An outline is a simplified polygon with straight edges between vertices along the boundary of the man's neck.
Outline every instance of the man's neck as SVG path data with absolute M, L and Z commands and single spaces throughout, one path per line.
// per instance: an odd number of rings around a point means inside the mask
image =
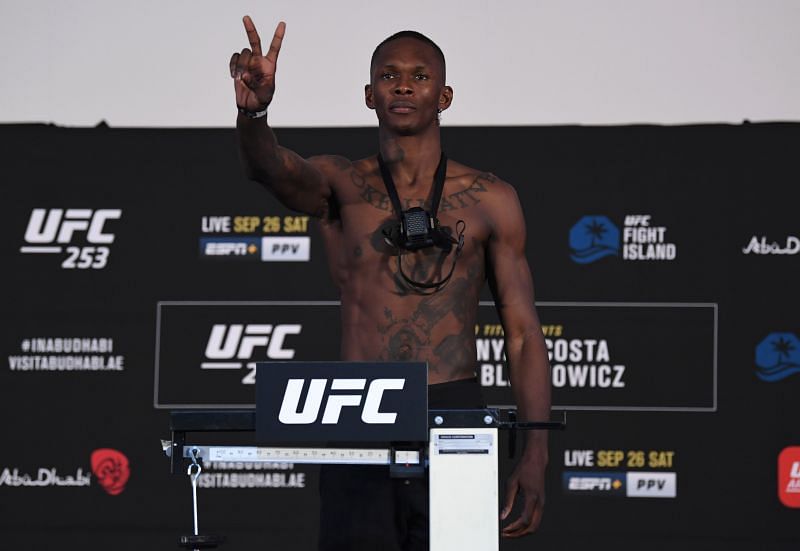
M 438 127 L 432 131 L 412 136 L 401 136 L 393 134 L 383 129 L 379 129 L 380 153 L 390 170 L 396 186 L 400 188 L 421 186 L 423 190 L 429 188 L 432 184 L 433 176 L 439 164 L 441 153 L 440 135 Z

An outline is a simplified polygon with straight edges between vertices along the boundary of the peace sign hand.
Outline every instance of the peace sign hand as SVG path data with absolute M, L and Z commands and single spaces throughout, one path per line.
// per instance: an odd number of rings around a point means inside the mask
M 283 21 L 278 24 L 266 55 L 262 55 L 261 42 L 259 35 L 250 17 L 244 15 L 243 22 L 251 48 L 245 48 L 239 53 L 233 53 L 230 62 L 230 72 L 234 82 L 237 106 L 248 111 L 256 111 L 264 109 L 271 103 L 275 89 L 275 76 L 277 60 L 284 35 L 286 26 Z

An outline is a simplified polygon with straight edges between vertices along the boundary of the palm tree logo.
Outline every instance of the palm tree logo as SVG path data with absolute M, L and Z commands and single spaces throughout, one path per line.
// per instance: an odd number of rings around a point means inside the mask
M 604 225 L 597 219 L 593 219 L 590 224 L 586 225 L 586 231 L 591 237 L 591 247 L 593 248 L 597 246 L 597 241 L 598 239 L 602 240 L 602 235 L 608 231 Z
M 605 256 L 618 255 L 619 251 L 619 229 L 606 216 L 598 215 L 589 215 L 581 218 L 572 228 L 569 235 L 569 242 L 572 252 L 571 257 L 574 262 L 583 264 L 593 262 Z
M 757 367 L 756 374 L 762 380 L 770 382 L 778 381 L 800 371 L 800 341 L 793 333 L 772 333 L 762 340 L 756 348 L 756 361 Z
M 776 362 L 775 366 L 779 366 L 790 357 L 792 351 L 797 350 L 790 341 L 781 336 L 777 340 L 770 343 L 777 354 Z

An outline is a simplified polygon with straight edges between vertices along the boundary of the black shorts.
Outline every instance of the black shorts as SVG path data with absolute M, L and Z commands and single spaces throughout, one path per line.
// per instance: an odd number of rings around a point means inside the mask
M 319 551 L 427 551 L 429 547 L 428 517 L 429 513 L 427 472 L 424 478 L 389 478 L 388 466 L 323 465 L 320 470 L 320 528 Z M 428 386 L 429 409 L 485 408 L 480 386 L 476 378 L 472 378 Z

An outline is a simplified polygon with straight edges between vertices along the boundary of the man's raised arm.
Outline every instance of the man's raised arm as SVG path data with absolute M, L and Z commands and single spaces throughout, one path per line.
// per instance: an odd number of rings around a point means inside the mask
M 261 42 L 257 31 L 249 16 L 245 16 L 243 20 L 250 47 L 232 55 L 230 62 L 230 72 L 234 82 L 238 111 L 237 126 L 242 160 L 248 177 L 265 185 L 283 204 L 294 210 L 320 217 L 326 214 L 331 190 L 325 174 L 314 165 L 290 150 L 279 145 L 273 132 L 267 123 L 266 112 L 275 92 L 275 76 L 277 61 L 285 31 L 285 22 L 279 22 L 266 55 L 262 55 Z
M 521 207 L 515 189 L 503 182 L 498 182 L 497 197 L 492 215 L 493 230 L 488 249 L 490 271 L 489 282 L 504 330 L 512 391 L 515 395 L 519 421 L 548 421 L 550 416 L 551 395 L 550 368 L 542 330 L 535 308 L 532 278 L 525 254 L 525 225 Z M 506 484 L 505 502 L 500 519 L 507 520 L 516 499 L 521 497 L 522 509 L 519 516 L 501 529 L 504 537 L 518 537 L 535 531 L 541 520 L 545 500 L 544 475 L 548 460 L 547 430 L 526 431 L 524 453 Z

